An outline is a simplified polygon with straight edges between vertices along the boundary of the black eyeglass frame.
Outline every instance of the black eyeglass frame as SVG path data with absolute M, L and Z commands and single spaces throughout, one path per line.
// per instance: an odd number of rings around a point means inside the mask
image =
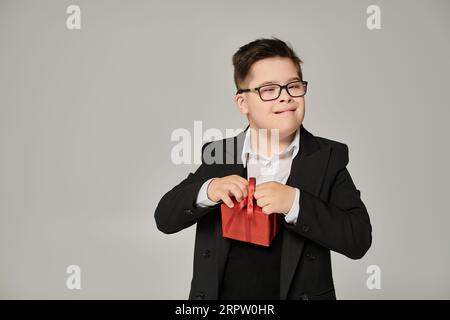
M 262 101 L 271 101 L 275 100 L 279 98 L 283 89 L 286 89 L 286 92 L 292 97 L 302 97 L 306 94 L 307 90 L 308 81 L 298 80 L 294 80 L 284 85 L 274 84 L 268 84 L 253 88 L 245 89 L 238 89 L 236 93 L 236 95 L 244 92 L 257 92 L 259 96 Z M 272 99 L 266 100 L 262 98 L 260 93 L 260 89 L 269 86 L 274 86 L 274 85 L 279 87 L 278 95 L 277 97 Z M 288 86 L 297 82 L 301 82 L 304 87 L 304 92 L 302 95 L 296 96 L 292 95 L 289 91 Z

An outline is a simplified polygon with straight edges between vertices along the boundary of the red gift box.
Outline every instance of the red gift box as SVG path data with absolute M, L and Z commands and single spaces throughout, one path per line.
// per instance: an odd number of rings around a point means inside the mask
M 256 205 L 254 197 L 254 193 L 256 182 L 255 177 L 250 177 L 249 182 L 248 197 L 243 199 L 239 202 L 233 198 L 234 207 L 230 208 L 225 203 L 221 203 L 222 231 L 224 237 L 247 242 L 268 247 L 278 232 L 280 227 L 279 214 L 275 213 L 268 215 L 262 212 L 262 208 Z

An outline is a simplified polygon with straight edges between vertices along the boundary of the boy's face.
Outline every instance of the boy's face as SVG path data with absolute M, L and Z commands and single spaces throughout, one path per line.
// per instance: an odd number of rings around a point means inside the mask
M 241 113 L 246 114 L 251 128 L 260 129 L 275 129 L 279 129 L 280 138 L 288 136 L 297 130 L 304 119 L 305 107 L 305 102 L 304 97 L 291 97 L 284 88 L 277 99 L 270 101 L 263 101 L 257 92 L 246 92 L 235 95 L 235 101 Z M 299 80 L 298 71 L 294 63 L 289 58 L 275 57 L 260 60 L 253 64 L 245 82 L 243 85 L 243 89 L 259 87 L 264 84 L 269 83 L 275 83 L 280 85 L 284 85 L 294 80 Z M 280 113 L 279 112 L 284 110 L 293 110 Z

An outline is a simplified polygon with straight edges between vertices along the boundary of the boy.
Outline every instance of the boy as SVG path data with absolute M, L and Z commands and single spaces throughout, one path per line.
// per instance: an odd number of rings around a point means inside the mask
M 237 89 L 235 101 L 241 113 L 247 116 L 249 124 L 245 131 L 232 138 L 207 143 L 203 147 L 201 165 L 194 174 L 190 173 L 187 178 L 163 196 L 154 212 L 158 230 L 170 234 L 197 223 L 194 258 L 194 268 L 189 299 L 336 299 L 333 282 L 330 249 L 353 259 L 359 259 L 363 257 L 371 245 L 371 226 L 368 213 L 346 167 L 348 160 L 348 149 L 346 145 L 332 140 L 314 136 L 303 127 L 307 82 L 303 80 L 300 60 L 290 46 L 277 38 L 256 40 L 241 47 L 233 56 L 234 78 Z M 248 177 L 256 177 L 255 200 L 266 214 L 277 213 L 282 216 L 280 230 L 268 247 L 222 237 L 221 202 L 232 208 L 234 198 L 239 201 L 248 195 Z M 206 161 L 207 150 L 213 150 L 211 154 L 222 155 L 224 161 Z M 278 145 L 279 152 L 275 152 L 269 146 Z M 276 140 L 271 132 L 278 132 Z

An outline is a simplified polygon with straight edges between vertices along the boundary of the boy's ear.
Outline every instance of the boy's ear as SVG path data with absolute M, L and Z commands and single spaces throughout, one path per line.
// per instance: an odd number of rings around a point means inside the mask
M 234 99 L 235 101 L 235 103 L 239 110 L 242 114 L 248 114 L 249 111 L 247 103 L 245 97 L 243 93 L 242 93 L 235 95 Z

